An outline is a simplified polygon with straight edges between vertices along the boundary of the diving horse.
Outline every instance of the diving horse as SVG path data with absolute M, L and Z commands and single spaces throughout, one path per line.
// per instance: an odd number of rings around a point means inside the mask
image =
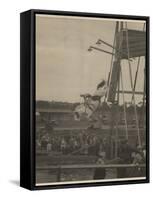
M 100 104 L 101 100 L 101 98 L 105 96 L 107 91 L 107 85 L 105 80 L 102 80 L 97 86 L 95 93 L 93 95 L 89 94 L 85 94 L 79 95 L 84 98 L 84 103 L 79 104 L 81 105 L 76 106 L 75 110 L 74 111 L 74 119 L 77 120 L 81 120 L 83 118 L 90 119 L 92 115 L 96 110 Z

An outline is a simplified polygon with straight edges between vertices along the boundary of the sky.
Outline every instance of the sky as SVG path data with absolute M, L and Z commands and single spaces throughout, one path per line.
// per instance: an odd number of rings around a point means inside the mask
M 113 44 L 116 21 L 112 19 L 95 18 L 75 17 L 44 15 L 36 15 L 36 100 L 58 101 L 67 102 L 81 102 L 80 94 L 87 93 L 94 94 L 97 84 L 103 79 L 107 80 L 111 62 L 111 55 L 96 50 L 89 52 L 88 50 L 89 46 L 94 46 L 98 39 L 101 39 L 111 44 Z M 128 67 L 127 62 L 123 59 L 122 64 L 124 87 L 126 90 L 130 89 L 130 85 Z M 140 68 L 136 90 L 143 90 L 143 77 L 144 59 L 142 58 L 140 62 Z M 144 22 L 142 21 L 128 21 L 128 28 L 133 29 L 142 30 Z M 136 69 L 137 58 L 131 63 L 133 75 Z M 112 52 L 112 49 L 104 45 L 99 46 L 99 47 Z M 126 100 L 130 101 L 130 96 L 126 95 Z M 140 96 L 135 99 L 141 101 Z

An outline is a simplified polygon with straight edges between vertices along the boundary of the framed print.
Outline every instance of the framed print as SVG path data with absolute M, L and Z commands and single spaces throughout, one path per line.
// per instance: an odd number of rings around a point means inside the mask
M 31 190 L 74 187 L 95 186 L 138 183 L 149 183 L 149 17 L 143 16 L 114 15 L 106 14 L 35 10 L 30 10 L 25 12 L 21 13 L 20 35 L 21 53 L 21 135 L 20 149 L 21 151 L 20 182 L 21 186 Z

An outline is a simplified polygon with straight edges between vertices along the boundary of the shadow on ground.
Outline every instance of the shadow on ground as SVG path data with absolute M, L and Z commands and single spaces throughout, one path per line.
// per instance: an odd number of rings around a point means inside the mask
M 18 180 L 10 180 L 9 182 L 14 185 L 19 186 L 20 186 L 20 181 Z

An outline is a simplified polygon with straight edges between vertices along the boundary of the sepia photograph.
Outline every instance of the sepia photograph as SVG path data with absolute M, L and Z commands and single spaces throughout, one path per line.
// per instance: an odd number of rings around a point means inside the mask
M 146 20 L 99 17 L 87 17 L 64 15 L 43 14 L 39 13 L 35 15 L 35 186 L 90 183 L 136 180 L 146 180 L 146 150 L 147 146 L 146 137 L 147 133 L 146 128 L 146 104 L 147 104 L 146 91 Z

